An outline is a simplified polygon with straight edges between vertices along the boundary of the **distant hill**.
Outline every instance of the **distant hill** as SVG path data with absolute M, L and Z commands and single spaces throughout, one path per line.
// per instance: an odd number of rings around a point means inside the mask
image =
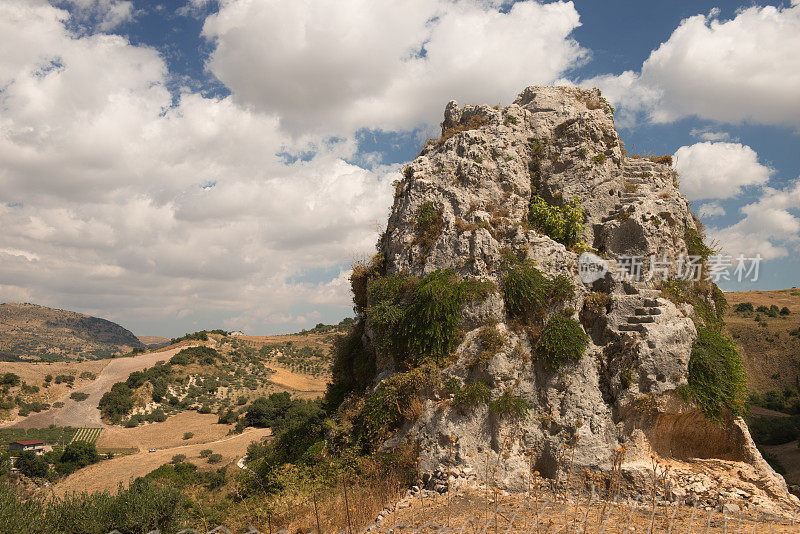
M 751 391 L 764 392 L 771 390 L 781 390 L 787 387 L 797 388 L 800 384 L 800 289 L 792 288 L 783 290 L 735 292 L 726 294 L 729 305 L 725 318 L 728 330 L 739 347 L 748 376 L 748 386 Z
M 0 361 L 75 359 L 80 357 L 92 359 L 106 357 L 144 346 L 135 335 L 121 326 L 108 320 L 89 316 L 74 312 L 25 303 L 1 303 L 0 308 Z

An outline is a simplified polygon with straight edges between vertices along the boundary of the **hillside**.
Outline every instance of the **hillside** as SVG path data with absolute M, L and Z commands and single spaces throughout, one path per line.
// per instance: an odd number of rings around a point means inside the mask
M 49 361 L 81 358 L 92 359 L 104 358 L 144 346 L 136 336 L 121 326 L 105 319 L 93 317 L 74 312 L 25 303 L 1 303 L 0 308 L 0 361 Z
M 726 294 L 729 305 L 725 318 L 728 330 L 738 346 L 747 374 L 750 393 L 750 413 L 747 419 L 754 439 L 764 453 L 766 458 L 795 488 L 796 494 L 800 489 L 800 446 L 797 440 L 800 436 L 800 290 L 793 288 L 784 290 L 736 292 Z
M 749 390 L 761 392 L 788 387 L 796 387 L 800 378 L 800 336 L 797 332 L 800 327 L 800 289 L 793 288 L 784 290 L 735 292 L 726 294 L 729 305 L 725 318 L 728 330 L 740 349 L 747 372 Z M 736 307 L 745 303 L 752 303 L 753 311 L 737 312 Z M 777 307 L 777 313 L 755 311 L 761 306 L 766 308 Z M 785 308 L 789 310 L 789 314 L 779 313 Z

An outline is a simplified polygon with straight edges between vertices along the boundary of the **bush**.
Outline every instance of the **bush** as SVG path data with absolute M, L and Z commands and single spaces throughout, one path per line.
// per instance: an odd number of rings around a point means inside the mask
M 63 375 L 57 375 L 54 380 L 55 384 L 56 384 L 66 383 L 70 385 L 74 384 L 75 376 L 71 375 L 67 375 L 61 374 Z
M 690 226 L 686 226 L 684 232 L 684 237 L 687 247 L 688 255 L 693 256 L 698 256 L 702 258 L 703 262 L 707 261 L 708 257 L 713 253 L 713 250 L 705 244 L 703 231 L 701 226 L 699 230 Z
M 218 416 L 218 424 L 225 424 L 230 425 L 235 424 L 238 420 L 238 416 L 236 412 L 231 409 L 221 410 Z
M 433 202 L 425 202 L 418 207 L 415 222 L 415 229 L 416 237 L 415 242 L 420 243 L 426 250 L 430 248 L 436 240 L 441 234 L 443 226 L 442 215 L 442 209 L 436 207 Z
M 87 393 L 79 392 L 73 392 L 70 394 L 70 398 L 78 402 L 86 400 L 89 396 Z
M 368 287 L 370 306 L 367 311 L 367 322 L 375 332 L 378 345 L 395 356 L 396 360 L 415 366 L 429 360 L 439 364 L 443 363 L 456 343 L 459 334 L 458 325 L 463 305 L 469 301 L 484 295 L 493 288 L 492 284 L 472 279 L 459 280 L 452 270 L 439 270 L 431 273 L 421 280 L 396 275 L 372 280 Z
M 47 476 L 49 472 L 49 467 L 46 461 L 41 456 L 37 456 L 33 451 L 22 451 L 15 463 L 16 468 L 18 468 L 21 473 L 31 478 L 43 478 Z
M 116 493 L 79 493 L 69 494 L 59 499 L 23 499 L 11 485 L 0 484 L 0 524 L 6 532 L 38 533 L 42 532 L 75 533 L 106 533 L 115 529 L 127 533 L 142 533 L 158 530 L 165 532 L 176 532 L 182 529 L 188 516 L 188 498 L 182 495 L 179 489 L 165 485 L 157 485 L 151 482 L 139 479 L 130 484 L 128 488 L 120 487 Z
M 390 432 L 396 430 L 403 421 L 413 419 L 415 415 L 412 409 L 414 401 L 418 400 L 419 394 L 432 378 L 432 368 L 419 367 L 405 373 L 399 373 L 381 381 L 376 390 L 367 396 L 353 423 L 353 433 L 365 451 L 374 451 L 387 438 Z
M 218 351 L 209 347 L 201 346 L 196 346 L 183 349 L 172 357 L 169 361 L 169 364 L 174 365 L 187 365 L 191 363 L 213 364 L 221 357 Z
M 557 369 L 568 362 L 577 361 L 581 359 L 588 345 L 589 338 L 579 323 L 573 319 L 562 314 L 554 314 L 549 320 L 543 330 L 535 346 L 533 353 L 536 359 L 544 364 L 548 369 L 553 370 Z
M 207 461 L 209 464 L 213 464 L 220 463 L 222 459 L 223 458 L 221 454 L 217 453 L 213 453 L 207 457 Z
M 530 403 L 525 399 L 512 393 L 507 389 L 502 395 L 490 403 L 490 412 L 500 415 L 508 415 L 516 417 L 525 417 L 530 407 Z
M 745 302 L 738 304 L 734 309 L 735 312 L 741 313 L 752 312 L 754 311 L 754 307 L 752 303 L 748 302 Z
M 173 464 L 177 464 L 182 462 L 186 459 L 186 455 L 184 454 L 177 454 L 172 457 L 171 462 Z
M 541 196 L 534 194 L 530 199 L 528 220 L 533 228 L 570 249 L 577 248 L 585 248 L 585 245 L 581 239 L 581 235 L 584 229 L 584 211 L 579 200 L 575 197 L 572 203 L 568 203 L 561 207 L 548 204 Z
M 184 440 L 188 440 L 194 437 L 194 433 L 190 432 L 185 432 L 182 439 Z
M 488 385 L 483 382 L 477 381 L 466 385 L 462 388 L 459 387 L 455 392 L 454 399 L 454 405 L 460 408 L 474 407 L 489 401 L 491 395 L 491 391 Z
M 14 373 L 8 372 L 0 376 L 0 386 L 6 386 L 13 387 L 18 386 L 21 382 L 20 377 Z
M 709 419 L 720 421 L 726 412 L 739 416 L 745 412 L 746 392 L 746 378 L 741 359 L 732 340 L 722 333 L 699 325 L 697 338 L 693 344 L 689 367 L 688 385 L 684 390 L 696 401 L 698 406 Z
M 56 463 L 56 470 L 61 474 L 65 475 L 97 462 L 101 459 L 94 444 L 84 441 L 75 441 L 67 445 Z
M 541 321 L 551 306 L 568 299 L 574 294 L 574 287 L 568 279 L 562 275 L 549 279 L 528 260 L 511 268 L 503 280 L 502 293 L 506 309 L 511 316 L 528 320 Z
M 779 313 L 784 316 L 792 314 L 788 307 L 784 306 L 785 307 L 781 308 Z
M 110 391 L 104 394 L 99 402 L 99 406 L 102 416 L 110 420 L 115 423 L 117 423 L 132 410 L 134 404 L 133 393 L 126 383 L 122 382 L 118 382 L 113 385 Z
M 480 343 L 480 350 L 477 357 L 482 361 L 487 362 L 491 360 L 493 356 L 499 352 L 503 347 L 505 340 L 504 336 L 503 336 L 495 325 L 485 326 L 481 328 L 477 337 Z
M 289 408 L 294 402 L 288 392 L 283 392 L 279 393 L 273 393 L 266 397 L 261 397 L 256 399 L 249 405 L 245 415 L 245 420 L 248 426 L 263 428 L 269 427 L 275 431 L 282 426 Z

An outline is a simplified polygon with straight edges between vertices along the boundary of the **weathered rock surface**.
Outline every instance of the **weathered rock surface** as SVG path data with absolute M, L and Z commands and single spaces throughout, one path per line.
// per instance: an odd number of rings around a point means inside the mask
M 446 105 L 442 140 L 428 145 L 407 168 L 380 245 L 388 274 L 400 273 L 421 277 L 438 269 L 451 269 L 464 278 L 477 278 L 502 283 L 504 254 L 531 260 L 544 274 L 567 276 L 577 288 L 573 298 L 549 311 L 577 310 L 573 314 L 592 339 L 582 359 L 553 372 L 528 357 L 533 345 L 525 329 L 514 328 L 498 293 L 464 310 L 462 328 L 467 332 L 457 351 L 458 361 L 443 372 L 463 383 L 477 377 L 491 385 L 493 398 L 510 389 L 532 406 L 525 418 L 510 418 L 491 413 L 486 403 L 465 412 L 440 398 L 427 399 L 421 417 L 401 429 L 385 446 L 411 439 L 419 444 L 423 471 L 433 474 L 454 466 L 481 479 L 491 466 L 503 466 L 491 475 L 500 487 L 520 490 L 531 467 L 546 476 L 554 476 L 569 465 L 610 470 L 612 450 L 627 444 L 626 464 L 636 466 L 649 462 L 651 454 L 670 459 L 713 458 L 742 463 L 770 489 L 770 497 L 792 503 L 784 482 L 760 457 L 741 419 L 726 427 L 710 422 L 692 405 L 681 401 L 675 390 L 687 381 L 689 359 L 697 331 L 689 310 L 662 297 L 655 280 L 636 282 L 615 280 L 616 260 L 629 255 L 667 257 L 667 274 L 674 276 L 678 257 L 688 254 L 684 229 L 697 227 L 686 200 L 677 189 L 677 176 L 669 165 L 626 157 L 614 126 L 613 112 L 597 92 L 568 87 L 529 87 L 508 107 Z M 577 275 L 578 254 L 520 223 L 526 219 L 532 193 L 555 205 L 577 197 L 586 211 L 584 240 L 610 263 L 608 275 L 588 286 Z M 443 230 L 428 247 L 416 238 L 414 223 L 419 207 L 430 202 L 442 211 Z M 506 338 L 504 347 L 484 368 L 471 365 L 479 349 L 478 328 L 494 322 Z M 598 289 L 611 296 L 606 310 L 583 313 L 585 296 Z M 384 355 L 378 358 L 380 378 L 394 372 L 396 363 Z

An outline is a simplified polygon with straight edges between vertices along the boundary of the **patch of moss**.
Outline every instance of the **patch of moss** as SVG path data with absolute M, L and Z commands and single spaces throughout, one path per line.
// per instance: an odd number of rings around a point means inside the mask
M 732 340 L 721 332 L 701 326 L 698 329 L 698 336 L 693 344 L 689 367 L 688 387 L 682 388 L 683 394 L 692 398 L 707 417 L 713 420 L 722 420 L 726 414 L 741 415 L 745 412 L 747 395 L 746 384 L 746 376 L 741 359 Z
M 555 314 L 549 320 L 540 334 L 534 350 L 534 356 L 536 360 L 543 362 L 546 367 L 551 370 L 557 369 L 569 362 L 577 361 L 581 359 L 588 345 L 588 337 L 579 322 L 562 314 Z
M 462 306 L 475 298 L 484 296 L 495 289 L 493 284 L 473 279 L 459 280 L 452 270 L 440 270 L 431 273 L 421 280 L 397 275 L 371 280 L 368 290 L 370 305 L 366 311 L 367 320 L 374 331 L 380 348 L 393 354 L 397 360 L 415 366 L 424 361 L 430 360 L 439 364 L 444 363 L 459 336 L 458 324 Z
M 502 292 L 506 309 L 511 316 L 522 319 L 539 321 L 544 317 L 549 307 L 558 302 L 562 302 L 574 296 L 574 286 L 565 275 L 559 275 L 552 279 L 547 277 L 533 265 L 532 261 L 526 261 L 516 265 L 509 270 L 503 281 Z
M 579 200 L 575 197 L 572 202 L 559 206 L 550 205 L 540 196 L 535 194 L 530 198 L 528 220 L 534 229 L 570 249 L 585 249 L 585 244 L 581 239 L 581 235 L 584 229 L 584 211 Z
M 489 407 L 491 412 L 502 416 L 525 417 L 531 406 L 527 400 L 514 394 L 507 389 L 502 395 L 490 403 Z

